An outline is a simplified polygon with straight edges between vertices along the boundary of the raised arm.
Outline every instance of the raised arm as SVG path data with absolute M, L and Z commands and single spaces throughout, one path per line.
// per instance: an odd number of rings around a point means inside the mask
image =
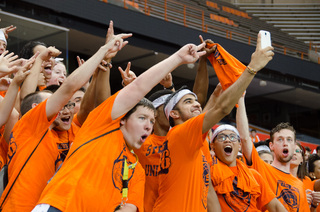
M 3 100 L 0 104 L 0 126 L 5 125 L 8 120 L 11 114 L 13 108 L 15 104 L 15 102 L 19 89 L 20 86 L 23 81 L 30 72 L 29 69 L 33 63 L 34 61 L 34 57 L 33 59 L 28 61 L 23 67 L 20 67 L 19 71 L 18 71 L 13 79 L 11 84 L 8 89 L 6 95 Z
M 113 106 L 111 115 L 113 119 L 115 119 L 120 116 L 126 113 L 135 105 L 156 85 L 169 73 L 173 70 L 180 65 L 189 63 L 193 63 L 198 60 L 199 57 L 205 54 L 204 50 L 203 52 L 197 52 L 204 47 L 205 43 L 200 44 L 202 45 L 197 46 L 193 44 L 188 44 L 183 47 L 178 51 L 172 55 L 168 58 L 155 65 L 143 73 L 135 80 L 131 83 L 122 89 L 116 98 Z
M 217 100 L 215 106 L 207 111 L 203 123 L 203 127 L 202 131 L 203 133 L 207 132 L 210 128 L 220 121 L 223 117 L 230 113 L 234 106 L 236 104 L 243 93 L 247 88 L 252 80 L 255 74 L 252 73 L 252 69 L 257 72 L 263 68 L 272 58 L 274 54 L 272 51 L 274 47 L 269 47 L 262 49 L 260 44 L 261 42 L 261 37 L 259 33 L 255 52 L 251 55 L 251 61 L 242 74 L 235 83 L 232 84 L 229 88 L 225 90 Z
M 216 87 L 215 89 L 210 96 L 209 100 L 208 101 L 203 110 L 203 112 L 206 112 L 207 111 L 214 106 L 219 96 L 222 94 L 223 90 L 221 84 L 219 83 Z
M 77 118 L 80 124 L 82 125 L 91 111 L 95 108 L 95 91 L 97 78 L 98 74 L 98 70 L 96 70 L 92 76 L 92 79 L 82 99 L 79 112 L 77 114 Z M 85 61 L 79 58 L 81 57 L 77 57 L 77 60 L 80 67 L 84 62 Z
M 60 51 L 53 47 L 47 47 L 49 48 L 44 48 L 43 50 L 36 59 L 30 71 L 30 73 L 26 79 L 25 80 L 21 88 L 20 95 L 20 100 L 22 101 L 24 97 L 31 93 L 35 92 L 37 87 L 39 76 L 42 70 L 42 63 L 45 61 L 49 61 L 51 57 L 54 57 L 60 55 L 61 53 Z
M 216 46 L 211 47 L 210 49 L 205 47 L 203 50 L 206 51 L 206 54 L 200 57 L 198 64 L 198 67 L 194 85 L 193 88 L 193 92 L 197 95 L 198 99 L 198 102 L 201 104 L 202 108 L 204 107 L 207 99 L 207 97 L 209 82 L 207 66 L 207 58 L 210 54 L 214 52 L 216 48 Z M 201 35 L 199 36 L 201 43 L 205 42 L 206 43 L 214 43 L 212 40 L 208 39 L 204 42 L 202 37 Z
M 252 160 L 252 148 L 253 144 L 249 133 L 249 126 L 248 121 L 245 104 L 244 98 L 244 94 L 239 100 L 238 102 L 238 106 L 236 114 L 236 118 L 237 128 L 239 132 L 242 146 L 242 152 L 245 157 L 248 164 L 251 164 Z
M 46 106 L 46 113 L 49 120 L 54 117 L 69 100 L 76 91 L 83 85 L 87 82 L 93 73 L 101 62 L 103 58 L 107 58 L 111 55 L 120 50 L 124 46 L 129 42 L 122 40 L 129 37 L 133 34 L 120 34 L 115 36 L 112 40 L 100 48 L 93 56 L 82 65 L 75 70 L 65 81 L 61 86 L 53 95 L 48 98 Z

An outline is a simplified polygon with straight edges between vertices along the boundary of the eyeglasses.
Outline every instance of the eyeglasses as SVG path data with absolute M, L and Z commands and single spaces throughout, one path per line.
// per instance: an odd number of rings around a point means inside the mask
M 60 110 L 62 111 L 67 108 L 69 110 L 73 109 L 75 107 L 75 103 L 73 102 L 71 102 L 67 104 Z
M 302 153 L 302 150 L 300 149 L 295 149 L 295 152 L 298 153 Z
M 236 142 L 240 140 L 239 136 L 238 136 L 235 134 L 228 134 L 230 135 L 222 134 L 218 134 L 220 135 L 216 135 L 218 136 L 216 137 L 219 142 L 223 142 L 227 140 L 228 137 L 231 142 Z

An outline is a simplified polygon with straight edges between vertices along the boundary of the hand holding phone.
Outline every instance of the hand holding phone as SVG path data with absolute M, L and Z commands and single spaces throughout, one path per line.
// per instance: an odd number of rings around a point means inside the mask
M 271 43 L 271 36 L 270 32 L 264 30 L 260 30 L 259 32 L 261 35 L 261 47 L 262 49 L 267 47 L 268 46 L 272 46 Z

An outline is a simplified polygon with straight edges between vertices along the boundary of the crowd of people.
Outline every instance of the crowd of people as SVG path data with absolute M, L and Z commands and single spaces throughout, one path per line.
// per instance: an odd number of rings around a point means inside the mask
M 77 58 L 79 67 L 68 76 L 59 50 L 40 41 L 30 41 L 23 48 L 18 56 L 6 50 L 8 34 L 16 28 L 11 26 L 0 29 L 0 88 L 2 97 L 0 104 L 1 141 L 0 150 L 0 168 L 8 171 L 8 182 L 1 196 L 0 207 L 2 211 L 30 212 L 85 211 L 198 211 L 317 211 L 320 195 L 320 156 L 310 153 L 296 141 L 295 130 L 289 123 L 280 123 L 271 130 L 269 141 L 260 141 L 254 130 L 250 133 L 245 104 L 245 91 L 259 70 L 264 68 L 274 56 L 273 47 L 261 48 L 261 37 L 258 33 L 256 47 L 247 66 L 243 65 L 219 45 L 209 39 L 205 40 L 200 36 L 199 44 L 187 44 L 172 55 L 137 76 L 130 69 L 130 61 L 124 70 L 119 66 L 123 88 L 112 95 L 109 80 L 112 58 L 127 45 L 131 33 L 114 34 L 113 23 L 110 20 L 105 43 L 87 61 Z M 185 86 L 175 90 L 171 73 L 179 65 L 193 63 L 198 62 L 198 69 L 192 91 Z M 212 63 L 220 82 L 207 99 L 209 79 L 206 62 Z M 230 112 L 237 104 L 236 126 L 225 124 L 215 127 Z M 155 92 L 148 99 L 144 97 L 159 83 L 165 88 Z

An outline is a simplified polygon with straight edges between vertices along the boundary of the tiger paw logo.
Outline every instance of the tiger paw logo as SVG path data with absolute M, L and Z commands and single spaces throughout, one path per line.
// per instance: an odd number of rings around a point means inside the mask
M 203 171 L 202 177 L 203 181 L 203 185 L 201 197 L 202 203 L 204 208 L 206 209 L 207 207 L 207 197 L 210 179 L 209 178 L 209 174 L 210 168 L 209 170 L 209 165 L 204 155 L 202 155 Z
M 124 154 L 125 150 L 125 146 L 124 148 L 120 154 L 114 162 L 113 164 L 112 173 L 112 178 L 114 187 L 120 191 L 121 191 L 123 186 L 122 182 L 123 176 L 123 171 L 124 167 L 125 159 L 127 160 L 127 164 L 128 166 L 133 163 L 128 161 L 127 157 Z M 134 172 L 135 169 L 129 169 L 128 176 L 128 184 L 129 182 L 133 176 Z
M 235 190 L 231 192 L 223 195 L 224 198 L 229 207 L 234 211 L 247 211 L 250 206 L 251 198 L 251 196 L 249 192 L 245 192 L 241 189 L 237 187 L 237 182 L 238 184 L 237 177 L 235 177 L 233 181 L 233 188 Z
M 290 185 L 283 181 L 279 180 L 278 179 L 277 185 L 276 196 L 279 201 L 283 204 L 288 211 L 291 211 L 298 212 L 299 210 L 300 195 L 299 190 L 291 185 Z
M 15 141 L 15 139 L 12 132 L 11 131 L 10 138 L 8 153 L 8 163 L 9 165 L 13 157 L 16 153 L 17 149 L 17 145 Z

